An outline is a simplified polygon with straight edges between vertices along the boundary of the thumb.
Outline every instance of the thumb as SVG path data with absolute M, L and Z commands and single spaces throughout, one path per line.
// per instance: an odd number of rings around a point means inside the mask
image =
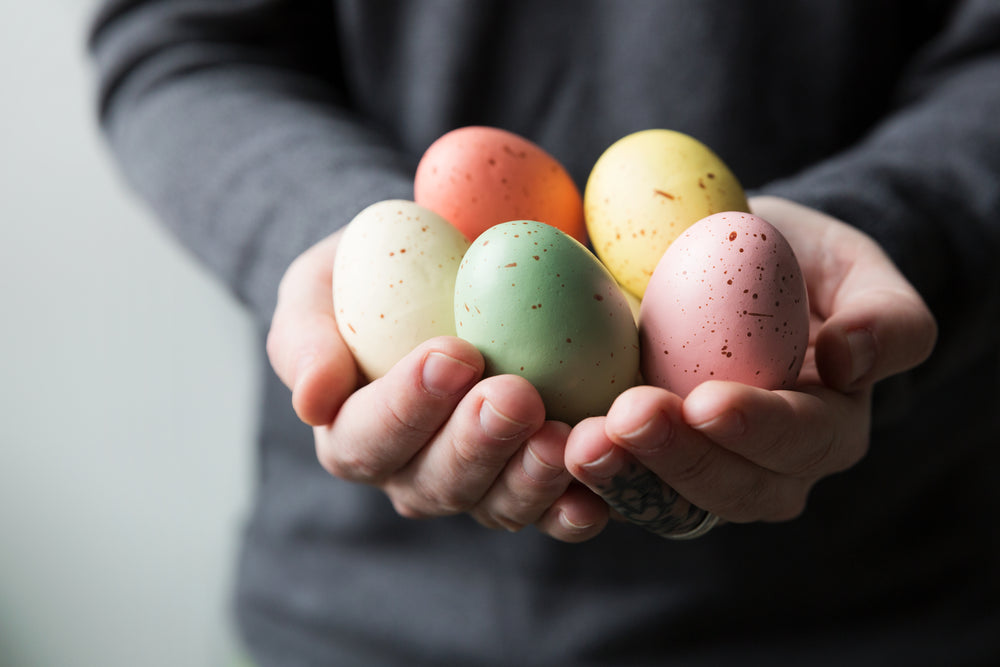
M 312 426 L 324 425 L 331 422 L 342 404 L 355 389 L 359 381 L 359 374 L 352 355 L 337 328 L 332 297 L 332 271 L 340 236 L 338 232 L 314 245 L 293 261 L 282 279 L 278 292 L 278 298 L 267 339 L 268 358 L 276 374 L 292 391 L 292 405 L 301 420 Z
M 806 277 L 811 309 L 823 322 L 816 335 L 815 356 L 817 368 L 825 385 L 840 391 L 853 391 L 918 365 L 931 354 L 937 335 L 937 323 L 923 300 L 876 241 L 862 231 L 826 214 L 796 203 L 776 197 L 755 197 L 751 202 L 754 212 L 766 218 L 783 232 L 793 248 Z
M 930 356 L 937 336 L 936 321 L 920 297 L 912 290 L 876 286 L 872 284 L 838 299 L 838 308 L 824 323 L 817 334 L 816 345 L 816 364 L 824 384 L 841 391 L 852 391 L 917 366 Z

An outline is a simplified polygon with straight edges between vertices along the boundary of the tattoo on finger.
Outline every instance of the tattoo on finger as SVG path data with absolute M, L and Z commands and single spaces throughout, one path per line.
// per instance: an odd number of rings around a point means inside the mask
M 627 520 L 663 537 L 684 537 L 703 526 L 709 513 L 686 500 L 648 469 L 632 461 L 621 474 L 615 476 L 606 484 L 596 487 L 599 493 L 609 505 Z

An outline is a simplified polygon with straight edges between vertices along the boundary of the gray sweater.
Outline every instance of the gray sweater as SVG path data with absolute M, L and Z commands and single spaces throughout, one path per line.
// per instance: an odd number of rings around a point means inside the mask
M 295 256 L 380 198 L 411 198 L 415 164 L 431 141 L 456 126 L 498 125 L 533 139 L 561 161 L 581 186 L 598 155 L 616 139 L 637 130 L 663 126 L 696 136 L 718 152 L 751 191 L 785 196 L 842 218 L 877 238 L 927 300 L 941 326 L 938 348 L 926 365 L 877 386 L 871 452 L 857 467 L 819 483 L 802 518 L 783 524 L 729 525 L 689 544 L 667 541 L 618 523 L 581 546 L 558 543 L 530 529 L 517 534 L 489 532 L 465 517 L 416 522 L 399 518 L 380 492 L 332 479 L 315 460 L 310 429 L 295 419 L 287 391 L 268 370 L 263 380 L 256 499 L 246 529 L 235 597 L 238 624 L 260 665 L 1000 665 L 1000 270 L 1000 4 L 995 0 L 606 1 L 350 0 L 112 0 L 96 14 L 91 44 L 98 75 L 100 119 L 126 179 L 179 239 L 244 300 L 265 333 L 281 275 Z

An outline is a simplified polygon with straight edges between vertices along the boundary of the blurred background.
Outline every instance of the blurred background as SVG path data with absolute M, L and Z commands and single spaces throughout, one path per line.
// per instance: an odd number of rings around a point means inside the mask
M 0 364 L 0 667 L 227 666 L 235 648 L 228 607 L 233 565 L 251 483 L 257 340 L 241 307 L 182 251 L 123 187 L 95 127 L 93 89 L 85 47 L 86 27 L 95 2 L 87 0 L 6 0 L 0 4 L 0 280 L 3 295 Z

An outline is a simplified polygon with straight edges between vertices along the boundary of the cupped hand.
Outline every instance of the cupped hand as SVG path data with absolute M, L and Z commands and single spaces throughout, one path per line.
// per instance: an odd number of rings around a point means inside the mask
M 582 541 L 602 531 L 608 512 L 603 502 L 571 477 L 564 467 L 565 444 L 570 431 L 568 425 L 547 420 L 539 393 L 523 378 L 510 375 L 482 378 L 484 361 L 473 345 L 454 337 L 440 337 L 426 341 L 401 360 L 383 377 L 366 384 L 357 368 L 350 351 L 337 330 L 332 295 L 332 268 L 340 236 L 339 232 L 312 247 L 292 263 L 282 280 L 266 347 L 274 371 L 292 391 L 292 404 L 300 419 L 313 427 L 318 462 L 332 475 L 348 481 L 373 485 L 383 490 L 398 513 L 412 519 L 467 513 L 487 527 L 517 530 L 529 524 L 562 541 Z
M 936 337 L 936 322 L 923 301 L 872 238 L 830 216 L 780 198 L 762 197 L 751 201 L 754 212 L 768 220 L 785 235 L 795 252 L 805 276 L 812 314 L 809 351 L 794 390 L 769 391 L 732 382 L 710 381 L 698 386 L 684 399 L 664 389 L 647 386 L 634 387 L 618 397 L 606 416 L 585 421 L 573 429 L 566 450 L 566 468 L 579 480 L 607 501 L 617 516 L 665 536 L 678 536 L 696 529 L 705 518 L 706 510 L 731 523 L 792 520 L 804 511 L 810 490 L 824 477 L 848 469 L 864 457 L 869 445 L 872 386 L 879 380 L 911 368 L 929 357 Z

